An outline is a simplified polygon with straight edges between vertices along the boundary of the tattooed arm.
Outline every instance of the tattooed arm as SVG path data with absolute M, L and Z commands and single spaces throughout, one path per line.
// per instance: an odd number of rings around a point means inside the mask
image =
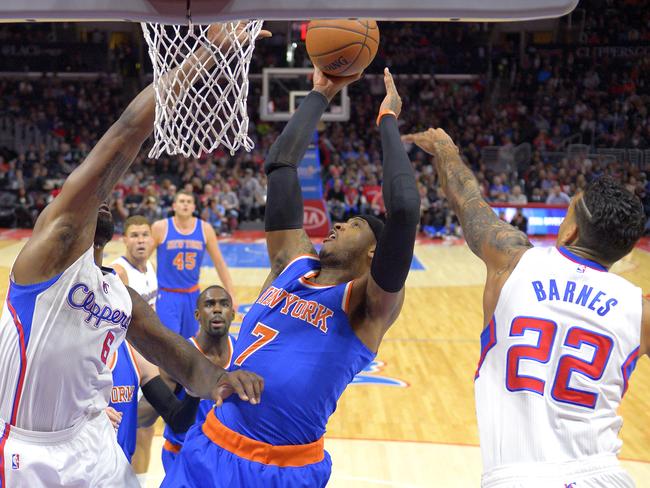
M 470 249 L 486 264 L 488 274 L 484 302 L 484 311 L 488 320 L 492 314 L 501 288 L 524 252 L 532 246 L 525 234 L 509 224 L 500 220 L 482 196 L 477 180 L 471 171 L 461 160 L 458 149 L 448 135 L 441 129 L 430 129 L 424 132 L 404 136 L 403 140 L 414 143 L 426 152 L 433 155 L 440 183 L 452 208 L 460 220 L 464 236 Z

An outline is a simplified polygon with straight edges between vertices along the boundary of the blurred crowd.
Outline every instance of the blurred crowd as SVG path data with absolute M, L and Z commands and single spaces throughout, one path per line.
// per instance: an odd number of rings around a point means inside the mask
M 487 33 L 480 24 L 390 23 L 382 26 L 382 47 L 373 66 L 387 65 L 399 76 L 396 82 L 404 103 L 400 124 L 402 133 L 423 130 L 430 126 L 444 128 L 460 147 L 462 156 L 475 172 L 485 198 L 495 203 L 564 205 L 593 178 L 606 173 L 617 178 L 640 197 L 650 215 L 649 161 L 630 161 L 626 156 L 607 160 L 592 156 L 597 148 L 650 149 L 650 55 L 622 54 L 614 49 L 593 50 L 594 45 L 636 43 L 650 39 L 650 10 L 647 0 L 603 1 L 580 2 L 587 10 L 583 32 L 573 41 L 551 46 L 529 45 L 523 56 L 507 38 L 489 53 L 485 50 Z M 107 76 L 81 81 L 68 81 L 55 76 L 29 80 L 0 80 L 0 227 L 15 226 L 30 227 L 43 207 L 56 196 L 64 179 L 79 164 L 132 97 L 128 77 Z M 220 150 L 198 159 L 178 157 L 147 158 L 147 146 L 112 195 L 111 207 L 118 226 L 130 215 L 141 214 L 153 220 L 169 215 L 172 197 L 181 188 L 196 194 L 197 214 L 210 222 L 221 235 L 231 233 L 243 224 L 264 219 L 266 183 L 262 168 L 264 156 L 283 125 L 261 121 L 257 113 L 259 86 L 252 82 L 249 103 L 251 121 L 249 131 L 256 149 L 233 156 Z M 349 122 L 324 124 L 320 129 L 318 148 L 322 164 L 324 192 L 332 220 L 337 221 L 359 213 L 383 214 L 380 137 L 373 121 L 384 93 L 382 77 L 370 75 L 349 88 L 353 108 Z M 458 223 L 438 185 L 432 159 L 415 148 L 407 147 L 417 174 L 422 202 L 421 230 L 437 235 L 460 234 Z M 529 143 L 530 157 L 505 171 L 486 162 L 483 149 L 493 146 L 510 149 Z M 281 43 L 260 48 L 255 66 L 282 66 L 285 53 Z M 435 81 L 419 75 L 461 71 L 469 65 L 480 75 L 465 81 Z M 115 45 L 114 59 L 130 59 L 129 46 Z M 572 154 L 566 151 L 568 141 L 581 142 L 588 150 Z M 489 76 L 487 62 L 493 62 L 494 74 Z

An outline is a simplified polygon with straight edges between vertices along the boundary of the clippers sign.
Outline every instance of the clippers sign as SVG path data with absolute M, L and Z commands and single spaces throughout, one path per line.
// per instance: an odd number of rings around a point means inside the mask
M 310 237 L 321 237 L 326 236 L 329 231 L 330 223 L 328 212 L 323 196 L 323 188 L 321 176 L 321 168 L 319 154 L 317 145 L 318 141 L 318 135 L 315 131 L 314 137 L 298 168 L 298 174 L 304 201 L 304 226 L 305 230 Z

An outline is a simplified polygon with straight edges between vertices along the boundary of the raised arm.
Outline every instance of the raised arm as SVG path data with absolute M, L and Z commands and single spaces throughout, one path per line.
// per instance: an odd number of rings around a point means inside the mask
M 402 307 L 404 298 L 404 286 L 411 264 L 420 213 L 420 198 L 412 166 L 401 141 L 397 122 L 401 109 L 402 103 L 389 70 L 386 68 L 384 72 L 386 95 L 379 110 L 378 123 L 380 130 L 383 158 L 383 176 L 382 193 L 386 210 L 386 222 L 375 248 L 369 276 L 354 283 L 351 296 L 352 324 L 357 334 L 368 347 L 376 351 L 385 333 L 396 319 Z
M 17 284 L 29 284 L 45 281 L 66 269 L 93 244 L 99 205 L 106 200 L 111 190 L 132 162 L 144 141 L 152 133 L 155 109 L 153 85 L 149 85 L 131 102 L 123 113 L 98 142 L 83 162 L 70 174 L 57 197 L 42 213 L 37 220 L 32 237 L 21 251 L 13 266 L 13 278 Z M 183 63 L 166 76 L 177 76 L 177 82 L 172 89 L 180 90 L 184 84 L 191 83 L 200 65 L 209 66 L 213 61 L 206 48 L 200 48 Z M 221 24 L 215 24 L 211 29 L 212 38 L 217 45 L 225 40 L 225 32 Z
M 36 223 L 32 237 L 21 251 L 13 267 L 13 279 L 21 285 L 44 281 L 63 271 L 93 244 L 98 208 L 133 160 L 144 141 L 152 131 L 154 112 L 154 90 L 150 85 L 132 101 L 121 116 L 103 136 L 83 162 L 70 174 L 57 197 L 41 214 Z
M 226 263 L 219 248 L 217 236 L 212 226 L 206 222 L 202 222 L 204 234 L 206 238 L 206 249 L 211 259 L 219 277 L 224 287 L 233 299 L 233 310 L 236 310 L 236 304 L 234 287 L 230 273 Z
M 345 86 L 359 79 L 361 75 L 346 77 L 328 77 L 316 68 L 313 77 L 314 89 L 302 102 L 270 149 L 265 162 L 265 171 L 268 177 L 265 224 L 267 247 L 272 268 L 270 279 L 281 272 L 290 261 L 301 254 L 317 254 L 303 228 L 303 205 L 297 170 L 312 138 L 317 124 L 331 99 Z
M 404 136 L 403 140 L 413 142 L 426 152 L 434 156 L 434 161 L 441 186 L 450 204 L 460 221 L 465 239 L 472 252 L 485 262 L 489 270 L 502 271 L 513 268 L 523 252 L 532 246 L 525 234 L 506 222 L 500 220 L 482 196 L 475 176 L 462 160 L 457 147 L 446 133 L 441 129 L 429 129 L 424 132 Z
M 484 298 L 484 307 L 485 319 L 489 320 L 495 307 L 501 288 L 524 252 L 532 246 L 526 234 L 506 222 L 501 221 L 481 195 L 478 182 L 472 172 L 462 161 L 458 149 L 448 135 L 441 129 L 429 129 L 424 132 L 404 136 L 403 140 L 414 143 L 426 152 L 434 156 L 434 161 L 441 186 L 453 210 L 459 219 L 465 240 L 470 248 L 486 265 L 488 274 Z
M 226 397 L 235 392 L 243 400 L 255 404 L 259 403 L 264 381 L 253 373 L 241 370 L 230 373 L 212 363 L 185 340 L 162 325 L 153 309 L 147 304 L 137 292 L 128 288 L 133 303 L 132 319 L 127 332 L 127 339 L 147 360 L 168 372 L 175 380 L 183 385 L 196 396 L 215 400 L 219 406 Z

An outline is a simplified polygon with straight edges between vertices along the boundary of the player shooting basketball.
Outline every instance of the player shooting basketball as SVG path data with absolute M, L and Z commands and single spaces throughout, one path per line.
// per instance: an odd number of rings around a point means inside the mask
M 19 254 L 12 268 L 8 293 L 0 324 L 0 413 L 2 432 L 0 440 L 0 486 L 139 487 L 138 483 L 116 441 L 112 426 L 104 412 L 111 392 L 112 380 L 106 361 L 126 337 L 150 361 L 162 367 L 196 395 L 214 399 L 218 404 L 234 390 L 244 402 L 259 403 L 263 382 L 256 374 L 245 372 L 228 373 L 214 365 L 184 340 L 161 325 L 155 313 L 137 292 L 126 288 L 115 273 L 103 274 L 96 262 L 95 237 L 96 226 L 110 225 L 111 214 L 103 203 L 154 128 L 154 88 L 150 85 L 132 101 L 121 116 L 98 142 L 82 164 L 71 173 L 58 196 L 39 216 L 32 235 Z M 192 80 L 199 63 L 208 63 L 207 51 L 199 49 L 176 69 L 182 80 Z M 220 24 L 210 29 L 215 43 L 222 41 L 226 31 Z M 10 461 L 13 469 L 3 469 Z
M 255 411 L 239 400 L 230 401 L 210 412 L 203 427 L 191 429 L 180 455 L 161 486 L 264 487 L 325 486 L 330 475 L 332 461 L 322 447 L 326 424 L 346 386 L 375 356 L 384 335 L 399 315 L 404 299 L 404 285 L 412 260 L 420 202 L 412 167 L 400 140 L 397 123 L 402 104 L 390 73 L 385 71 L 386 96 L 381 105 L 378 119 L 383 151 L 383 190 L 388 216 L 386 224 L 370 216 L 355 217 L 343 223 L 337 223 L 324 241 L 319 256 L 303 229 L 303 205 L 297 171 L 318 122 L 329 102 L 339 90 L 360 77 L 334 78 L 315 70 L 313 90 L 303 101 L 269 151 L 265 165 L 268 181 L 268 199 L 265 221 L 267 244 L 272 270 L 258 299 L 244 319 L 234 353 L 233 368 L 245 367 L 265 376 L 265 401 Z
M 481 336 L 482 351 L 475 381 L 476 404 L 484 468 L 482 487 L 520 486 L 634 487 L 633 481 L 620 466 L 616 456 L 622 445 L 618 437 L 622 419 L 616 413 L 639 355 L 650 352 L 650 303 L 642 299 L 641 289 L 606 270 L 631 251 L 644 231 L 645 217 L 641 201 L 610 177 L 600 177 L 572 199 L 557 238 L 557 247 L 534 249 L 525 234 L 499 219 L 482 197 L 477 180 L 460 158 L 458 149 L 443 129 L 430 130 L 403 137 L 433 156 L 441 185 L 459 219 L 469 248 L 486 264 L 487 274 L 483 303 L 485 328 Z

